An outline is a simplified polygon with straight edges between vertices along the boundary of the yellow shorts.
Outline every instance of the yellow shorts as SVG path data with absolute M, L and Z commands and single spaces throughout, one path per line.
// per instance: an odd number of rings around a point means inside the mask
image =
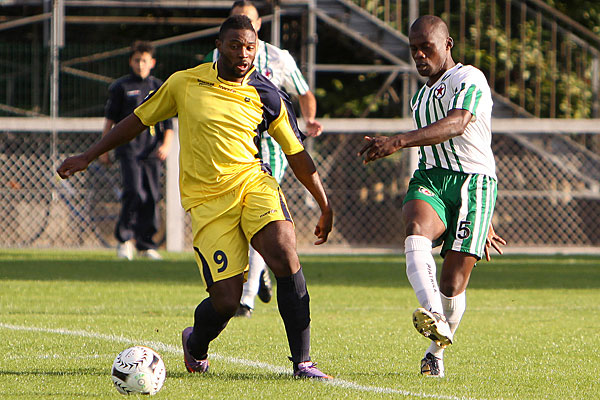
M 195 257 L 207 290 L 215 282 L 244 273 L 248 270 L 248 253 L 250 240 L 256 233 L 269 223 L 273 221 L 287 220 L 293 223 L 283 194 L 275 179 L 266 173 L 259 173 L 251 176 L 235 189 L 221 196 L 194 207 L 189 210 L 191 216 Z

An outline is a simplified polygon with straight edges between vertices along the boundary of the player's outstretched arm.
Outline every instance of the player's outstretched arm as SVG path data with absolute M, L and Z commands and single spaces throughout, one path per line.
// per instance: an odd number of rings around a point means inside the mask
M 171 129 L 167 129 L 164 133 L 164 138 L 162 144 L 158 147 L 157 152 L 158 158 L 162 161 L 166 160 L 166 159 L 169 154 L 172 142 L 174 135 L 174 131 Z
M 445 118 L 439 120 L 432 124 L 422 128 L 388 137 L 384 136 L 373 137 L 365 136 L 366 144 L 358 151 L 358 156 L 364 156 L 364 164 L 390 155 L 403 148 L 438 144 L 460 135 L 463 134 L 466 127 L 473 117 L 469 111 L 460 109 L 452 109 Z
M 114 148 L 131 140 L 147 128 L 136 115 L 132 113 L 121 121 L 111 129 L 109 133 L 102 137 L 102 139 L 94 144 L 83 153 L 76 156 L 70 157 L 64 160 L 57 170 L 58 175 L 63 179 L 71 176 L 76 172 L 85 170 L 90 163 L 102 154 Z
M 496 234 L 492 224 L 490 222 L 490 227 L 489 227 L 484 250 L 485 256 L 487 261 L 491 261 L 490 247 L 492 247 L 502 256 L 503 252 L 499 245 L 506 245 L 506 242 L 503 238 Z
M 102 133 L 102 137 L 103 137 L 108 134 L 115 124 L 115 122 L 114 121 L 107 118 L 105 118 L 104 125 Z M 107 166 L 109 166 L 111 163 L 108 152 L 101 154 L 98 159 L 103 164 Z
M 312 137 L 316 137 L 322 134 L 322 126 L 319 122 L 315 120 L 317 106 L 316 103 L 316 99 L 314 95 L 311 91 L 308 91 L 303 95 L 298 96 L 299 103 L 302 116 L 305 121 L 306 125 L 306 135 Z
M 325 191 L 312 159 L 304 149 L 303 151 L 294 155 L 286 155 L 288 162 L 298 180 L 304 185 L 314 198 L 321 210 L 321 215 L 314 232 L 318 239 L 315 243 L 316 246 L 326 242 L 333 225 L 333 212 Z

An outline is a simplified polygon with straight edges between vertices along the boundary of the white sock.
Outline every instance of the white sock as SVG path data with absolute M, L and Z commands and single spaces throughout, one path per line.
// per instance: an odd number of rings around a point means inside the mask
M 444 311 L 444 314 L 450 327 L 451 332 L 454 334 L 457 329 L 459 324 L 466 309 L 466 290 L 461 293 L 453 297 L 447 297 L 441 293 L 441 299 Z
M 456 331 L 466 309 L 466 290 L 460 294 L 453 297 L 447 297 L 442 293 L 440 293 L 443 310 L 453 336 Z M 432 341 L 432 342 L 426 352 L 432 354 L 436 357 L 442 359 L 444 349 L 442 348 Z
M 266 268 L 266 264 L 260 254 L 250 246 L 249 253 L 249 269 L 247 279 L 243 286 L 243 291 L 240 303 L 244 304 L 253 309 L 254 307 L 254 301 L 259 288 L 261 272 Z
M 418 300 L 422 307 L 433 312 L 443 313 L 443 309 L 436 274 L 436 265 L 432 253 L 432 242 L 424 236 L 416 235 L 409 235 L 405 241 L 406 267 L 407 276 L 412 286 Z

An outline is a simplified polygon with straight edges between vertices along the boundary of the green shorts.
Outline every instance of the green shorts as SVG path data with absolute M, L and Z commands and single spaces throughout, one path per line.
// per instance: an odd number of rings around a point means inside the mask
M 417 199 L 425 201 L 432 206 L 446 227 L 446 231 L 432 243 L 435 247 L 443 243 L 441 252 L 442 258 L 450 250 L 472 254 L 481 259 L 484 253 L 485 242 L 495 206 L 497 194 L 497 181 L 489 176 L 480 174 L 469 174 L 438 168 L 423 170 L 416 170 L 410 181 L 408 191 L 403 203 Z

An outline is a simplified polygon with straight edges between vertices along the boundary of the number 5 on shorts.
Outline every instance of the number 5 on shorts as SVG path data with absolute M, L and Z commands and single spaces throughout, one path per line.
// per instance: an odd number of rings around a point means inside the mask
M 469 227 L 471 225 L 471 221 L 461 221 L 457 230 L 457 237 L 462 240 L 466 239 L 471 235 L 471 231 Z

